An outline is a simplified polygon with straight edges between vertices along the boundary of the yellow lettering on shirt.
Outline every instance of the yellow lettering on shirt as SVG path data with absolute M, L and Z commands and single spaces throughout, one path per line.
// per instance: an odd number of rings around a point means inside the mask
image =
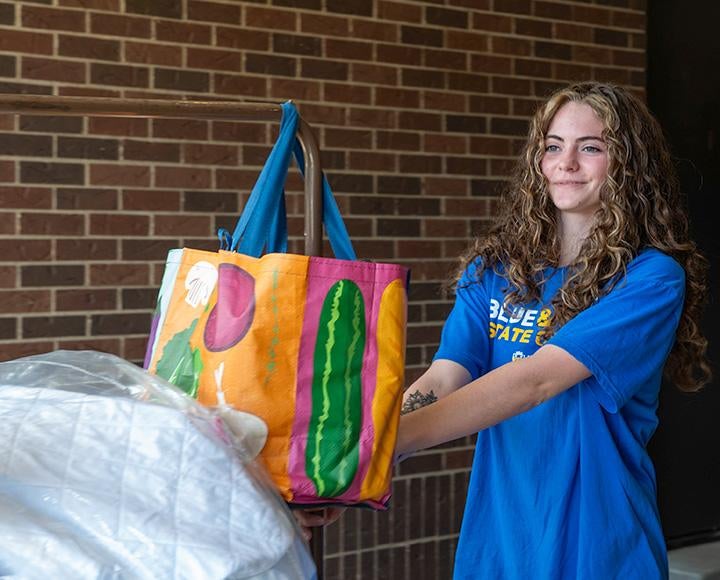
M 553 311 L 549 308 L 543 308 L 540 313 L 540 315 L 536 323 L 538 327 L 546 327 L 550 325 L 550 319 Z

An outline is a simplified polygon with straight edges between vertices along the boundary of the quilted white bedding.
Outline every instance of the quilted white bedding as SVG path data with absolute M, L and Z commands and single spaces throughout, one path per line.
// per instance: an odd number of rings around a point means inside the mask
M 212 424 L 188 411 L 123 396 L 107 396 L 102 393 L 102 379 L 93 376 L 93 387 L 70 390 L 17 385 L 27 381 L 6 363 L 0 364 L 0 577 L 31 579 L 137 578 L 141 579 L 308 578 L 307 553 L 284 505 L 267 484 L 253 462 L 241 462 L 231 446 L 212 434 Z M 77 380 L 79 368 L 68 373 Z M 121 392 L 111 387 L 107 393 L 117 395 Z M 54 372 L 66 372 L 59 365 Z

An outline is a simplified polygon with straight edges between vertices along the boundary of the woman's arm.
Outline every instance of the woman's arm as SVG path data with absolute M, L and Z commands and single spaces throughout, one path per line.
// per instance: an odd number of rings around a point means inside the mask
M 471 376 L 464 367 L 450 360 L 435 360 L 426 372 L 417 379 L 404 393 L 401 414 L 405 414 L 430 404 L 448 395 L 469 382 Z
M 401 417 L 396 453 L 400 456 L 450 441 L 479 431 L 532 408 L 589 377 L 591 373 L 586 367 L 563 349 L 547 344 L 531 356 L 505 364 L 442 398 L 430 407 L 420 409 Z

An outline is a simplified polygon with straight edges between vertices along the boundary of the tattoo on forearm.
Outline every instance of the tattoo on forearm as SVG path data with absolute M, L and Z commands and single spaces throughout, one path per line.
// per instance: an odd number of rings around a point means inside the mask
M 431 404 L 438 400 L 432 389 L 426 393 L 422 393 L 418 390 L 409 395 L 402 406 L 401 415 L 403 415 Z

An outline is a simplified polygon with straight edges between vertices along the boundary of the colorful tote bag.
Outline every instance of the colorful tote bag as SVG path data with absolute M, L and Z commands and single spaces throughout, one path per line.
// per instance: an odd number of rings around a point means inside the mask
M 221 231 L 221 250 L 214 252 L 186 248 L 169 251 L 148 345 L 145 368 L 169 380 L 206 405 L 227 405 L 259 416 L 268 425 L 269 437 L 260 456 L 284 499 L 296 505 L 362 504 L 381 509 L 387 505 L 404 376 L 408 270 L 398 265 L 357 261 L 327 181 L 323 178 L 323 222 L 336 259 L 288 254 L 283 186 L 292 152 L 302 172 L 304 160 L 296 135 L 298 116 L 292 103 L 284 103 L 280 133 L 233 233 Z

